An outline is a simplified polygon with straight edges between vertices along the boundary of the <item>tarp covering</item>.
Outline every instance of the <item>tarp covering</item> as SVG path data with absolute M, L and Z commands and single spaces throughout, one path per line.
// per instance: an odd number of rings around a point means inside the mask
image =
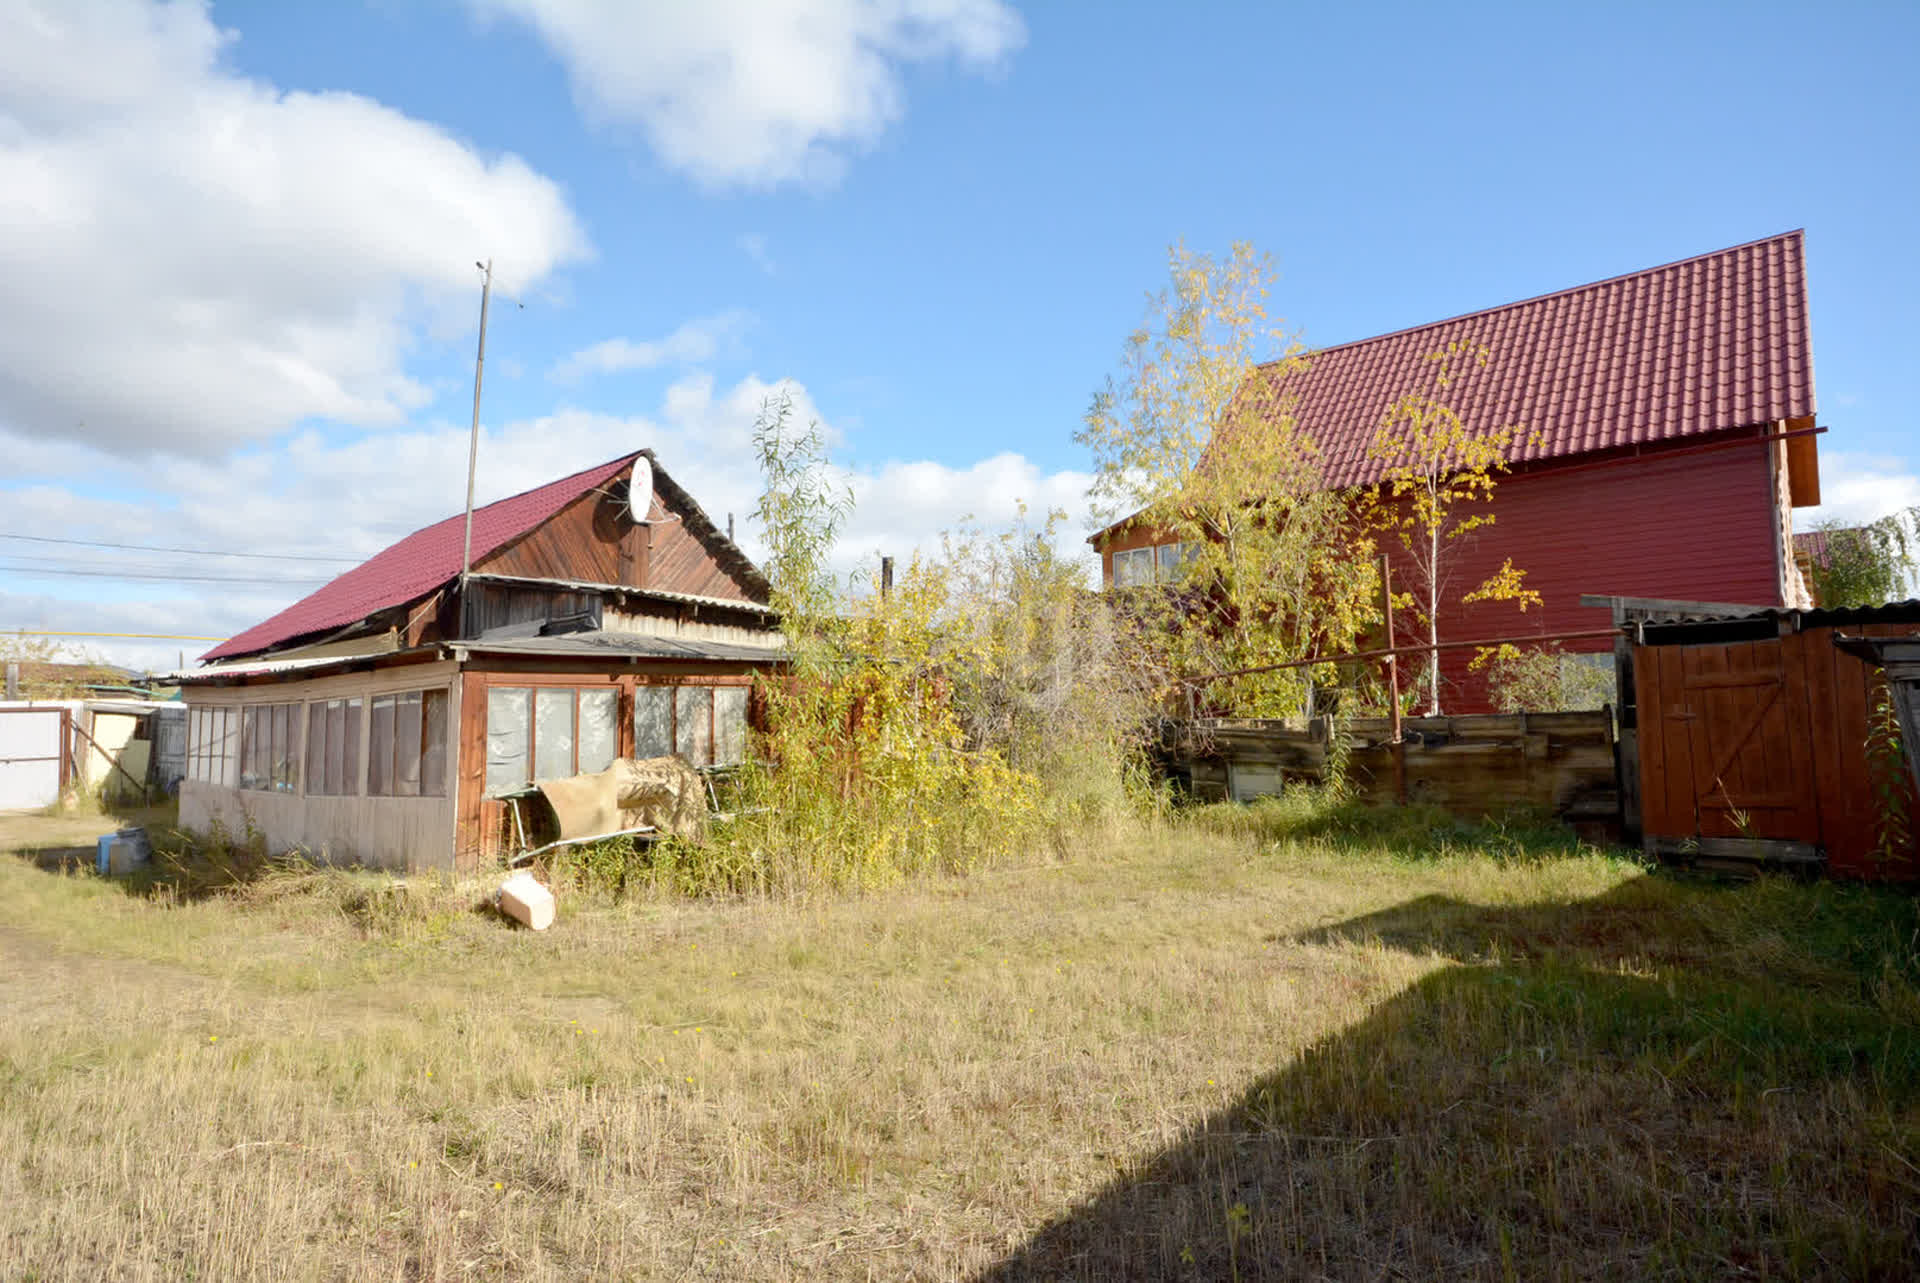
M 605 771 L 557 779 L 538 780 L 536 784 L 551 806 L 559 825 L 560 840 L 598 836 L 649 825 L 664 834 L 696 839 L 704 836 L 707 813 L 706 789 L 698 772 L 679 756 L 667 756 L 639 760 L 618 759 Z

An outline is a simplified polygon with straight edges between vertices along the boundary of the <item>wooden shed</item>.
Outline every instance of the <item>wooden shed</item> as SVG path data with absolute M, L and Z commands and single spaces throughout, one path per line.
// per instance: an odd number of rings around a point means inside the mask
M 1641 603 L 1630 612 L 1627 662 L 1634 698 L 1622 717 L 1635 723 L 1636 774 L 1639 823 L 1645 849 L 1657 855 L 1744 859 L 1817 865 L 1842 877 L 1906 881 L 1920 879 L 1920 801 L 1901 741 L 1897 709 L 1884 670 L 1859 639 L 1920 639 L 1920 600 L 1862 609 L 1733 611 L 1739 608 Z

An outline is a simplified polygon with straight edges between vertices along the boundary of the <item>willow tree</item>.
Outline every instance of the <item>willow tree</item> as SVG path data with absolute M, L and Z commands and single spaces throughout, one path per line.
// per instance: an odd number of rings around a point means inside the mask
M 1916 572 L 1920 572 L 1920 506 L 1895 512 L 1865 525 L 1849 526 L 1830 520 L 1815 525 L 1814 531 L 1824 536 L 1819 549 L 1809 558 L 1812 583 L 1818 605 L 1831 608 L 1879 605 L 1916 589 Z
M 1515 425 L 1482 430 L 1470 426 L 1450 402 L 1462 360 L 1483 369 L 1489 354 L 1483 345 L 1458 341 L 1426 358 L 1434 367 L 1432 391 L 1408 391 L 1385 412 L 1369 447 L 1369 456 L 1381 466 L 1380 480 L 1365 506 L 1377 526 L 1401 545 L 1413 585 L 1411 607 L 1427 634 L 1429 650 L 1426 668 L 1428 715 L 1440 714 L 1439 634 L 1442 609 L 1452 598 L 1456 568 L 1455 541 L 1496 521 L 1491 505 L 1498 474 L 1508 471 L 1507 456 L 1523 432 Z M 1512 602 L 1522 611 L 1542 601 L 1508 557 L 1496 571 L 1458 596 L 1461 604 L 1496 601 Z M 1505 652 L 1489 651 L 1480 660 Z
M 1096 392 L 1076 440 L 1090 449 L 1096 466 L 1092 492 L 1098 516 L 1152 531 L 1156 542 L 1182 545 L 1176 583 L 1134 593 L 1139 642 L 1156 654 L 1169 679 L 1260 668 L 1350 649 L 1377 617 L 1372 545 L 1348 495 L 1325 488 L 1320 450 L 1295 419 L 1287 380 L 1307 367 L 1303 349 L 1269 314 L 1267 299 L 1275 274 L 1270 260 L 1243 241 L 1220 260 L 1176 246 L 1169 252 L 1170 285 L 1150 298 L 1146 320 L 1127 340 L 1121 373 Z M 1212 690 L 1217 703 L 1247 715 L 1284 715 L 1301 711 L 1309 686 L 1305 669 L 1270 669 L 1225 680 Z

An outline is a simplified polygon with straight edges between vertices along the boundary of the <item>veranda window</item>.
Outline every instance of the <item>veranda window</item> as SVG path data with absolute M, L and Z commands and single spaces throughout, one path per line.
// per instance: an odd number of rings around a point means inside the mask
M 242 717 L 240 789 L 293 793 L 298 788 L 301 703 L 243 706 Z
M 306 791 L 309 796 L 351 796 L 360 794 L 360 737 L 363 699 L 356 697 L 311 702 L 307 709 Z
M 488 691 L 486 784 L 489 795 L 510 791 L 539 779 L 551 779 L 601 771 L 611 765 L 618 752 L 618 693 L 614 689 L 544 687 L 493 687 Z
M 188 725 L 188 779 L 230 788 L 237 786 L 241 718 L 237 707 L 197 707 L 190 710 Z
M 444 688 L 374 696 L 370 701 L 367 793 L 378 796 L 446 796 L 446 777 L 448 693 Z
M 642 758 L 678 753 L 696 766 L 739 764 L 746 755 L 748 692 L 746 687 L 664 686 L 639 686 L 635 700 L 635 757 Z

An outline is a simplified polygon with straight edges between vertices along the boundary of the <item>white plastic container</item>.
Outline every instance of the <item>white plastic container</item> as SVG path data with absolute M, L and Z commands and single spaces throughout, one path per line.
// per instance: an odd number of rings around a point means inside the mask
M 501 911 L 510 918 L 535 931 L 544 930 L 553 923 L 555 915 L 555 899 L 550 890 L 540 883 L 530 871 L 522 870 L 511 875 L 501 886 L 497 895 L 497 902 Z

